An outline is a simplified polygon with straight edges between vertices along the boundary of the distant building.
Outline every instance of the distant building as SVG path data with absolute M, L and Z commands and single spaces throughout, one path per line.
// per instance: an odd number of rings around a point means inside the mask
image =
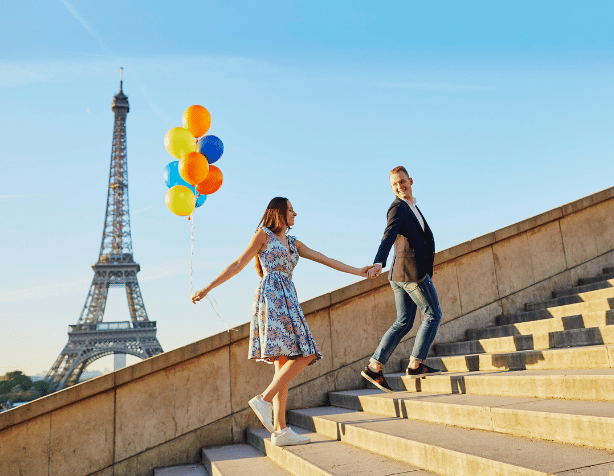
M 115 353 L 114 356 L 114 370 L 116 371 L 125 367 L 126 367 L 126 354 L 124 353 Z

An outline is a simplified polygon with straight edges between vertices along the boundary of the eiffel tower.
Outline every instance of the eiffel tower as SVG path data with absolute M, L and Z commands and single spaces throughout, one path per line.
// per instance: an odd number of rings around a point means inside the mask
M 156 337 L 156 323 L 148 319 L 137 278 L 141 266 L 134 262 L 133 255 L 129 211 L 126 138 L 125 120 L 129 109 L 128 97 L 123 93 L 123 69 L 120 69 L 120 91 L 114 96 L 112 107 L 115 114 L 106 214 L 98 263 L 92 265 L 95 274 L 86 301 L 76 325 L 69 326 L 68 342 L 44 379 L 50 384 L 50 391 L 57 391 L 77 383 L 84 369 L 94 361 L 104 356 L 114 354 L 130 354 L 144 359 L 163 352 L 161 346 Z M 105 308 L 109 287 L 125 287 L 131 320 L 122 322 L 103 322 Z

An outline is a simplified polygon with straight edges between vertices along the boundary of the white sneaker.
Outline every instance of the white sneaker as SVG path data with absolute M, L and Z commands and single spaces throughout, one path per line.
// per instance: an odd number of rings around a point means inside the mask
M 286 427 L 286 428 L 280 431 L 272 433 L 271 438 L 271 442 L 273 446 L 285 446 L 300 445 L 307 444 L 311 442 L 310 438 L 296 433 L 290 427 Z
M 269 432 L 274 433 L 273 414 L 273 405 L 270 403 L 263 400 L 261 395 L 252 398 L 248 403 L 258 418 L 265 427 Z

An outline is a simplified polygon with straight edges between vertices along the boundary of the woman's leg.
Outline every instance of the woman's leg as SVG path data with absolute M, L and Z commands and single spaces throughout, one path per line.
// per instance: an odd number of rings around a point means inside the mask
M 285 416 L 288 388 L 289 382 L 301 372 L 314 358 L 313 355 L 295 359 L 279 358 L 275 363 L 275 374 L 271 383 L 262 394 L 262 399 L 273 404 L 274 408 L 275 430 L 279 430 L 285 428 Z
M 273 404 L 274 426 L 276 431 L 282 430 L 286 427 L 285 412 L 288 390 L 288 384 L 284 385 L 273 398 Z M 278 374 L 285 363 L 289 359 L 285 358 L 281 358 L 274 362 L 276 375 Z

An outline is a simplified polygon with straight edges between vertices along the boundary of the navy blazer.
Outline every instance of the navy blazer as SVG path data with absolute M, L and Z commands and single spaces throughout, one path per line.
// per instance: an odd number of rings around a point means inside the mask
M 420 282 L 427 274 L 432 277 L 435 249 L 435 244 L 433 235 L 422 213 L 418 210 L 424 220 L 424 231 L 408 204 L 397 197 L 388 210 L 387 216 L 388 222 L 375 258 L 374 263 L 381 263 L 384 268 L 390 250 L 394 243 L 395 249 L 395 256 L 389 272 L 389 280 L 404 282 Z

